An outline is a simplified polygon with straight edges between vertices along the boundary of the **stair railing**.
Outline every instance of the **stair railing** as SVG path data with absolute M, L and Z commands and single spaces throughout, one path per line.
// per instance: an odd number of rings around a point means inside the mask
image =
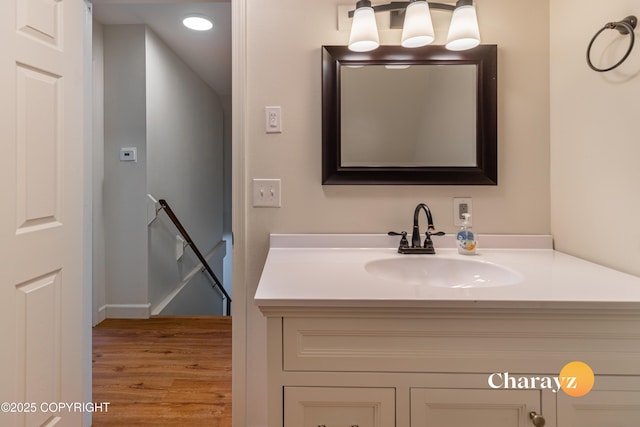
M 228 317 L 231 313 L 231 298 L 224 288 L 222 284 L 211 268 L 208 263 L 187 232 L 169 205 L 163 198 L 158 201 L 161 210 L 163 209 L 176 227 L 184 239 L 187 246 L 191 247 L 191 248 L 205 269 L 209 274 L 213 280 L 215 285 L 214 287 L 222 294 L 226 301 L 226 314 Z

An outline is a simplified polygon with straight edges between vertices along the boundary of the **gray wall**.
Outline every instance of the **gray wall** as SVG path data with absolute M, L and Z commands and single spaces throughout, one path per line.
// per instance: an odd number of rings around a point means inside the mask
M 104 49 L 105 128 L 104 137 L 104 287 L 106 291 L 102 303 L 104 317 L 146 317 L 159 304 L 178 289 L 198 264 L 198 260 L 188 247 L 181 259 L 176 261 L 175 250 L 177 230 L 162 211 L 151 225 L 147 227 L 147 194 L 167 200 L 203 254 L 212 256 L 212 267 L 221 279 L 224 248 L 216 255 L 210 253 L 223 236 L 223 111 L 218 95 L 177 57 L 156 35 L 143 25 L 104 25 Z M 138 163 L 119 161 L 120 147 L 138 147 Z M 210 289 L 208 277 L 197 272 L 192 280 Z M 183 304 L 189 306 L 185 292 L 195 288 L 190 284 L 178 295 Z M 217 309 L 220 305 L 220 296 L 213 290 L 211 302 Z M 94 251 L 96 262 L 100 263 L 100 251 Z M 195 301 L 203 298 L 202 292 L 195 292 Z M 94 246 L 101 248 L 98 240 Z
M 216 289 L 212 288 L 210 284 L 210 279 L 203 274 L 199 274 L 187 283 L 183 289 L 164 307 L 160 313 L 162 315 L 185 315 L 185 313 L 195 316 L 219 315 L 223 310 L 223 303 L 219 293 Z
M 147 190 L 146 169 L 147 165 L 146 150 L 147 126 L 145 94 L 146 90 L 145 45 L 145 27 L 138 25 L 104 26 L 104 121 L 105 125 L 104 140 L 104 203 L 106 286 L 107 317 L 117 316 L 122 311 L 135 312 L 142 316 L 148 303 L 146 196 Z M 137 147 L 138 162 L 119 162 L 119 151 L 121 147 Z
M 207 255 L 222 238 L 223 198 L 223 119 L 222 106 L 216 93 L 189 68 L 151 31 L 147 29 L 146 37 L 147 91 L 147 138 L 148 164 L 147 168 L 148 192 L 157 198 L 166 199 L 202 253 Z M 176 263 L 174 250 L 176 232 L 160 215 L 161 221 L 154 222 L 149 229 L 149 297 L 153 308 L 184 278 L 192 266 L 190 250 L 186 250 L 187 256 Z M 214 270 L 220 273 L 222 269 L 219 264 Z

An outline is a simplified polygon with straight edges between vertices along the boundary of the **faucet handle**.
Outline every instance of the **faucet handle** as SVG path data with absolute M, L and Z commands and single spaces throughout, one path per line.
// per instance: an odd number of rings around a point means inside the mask
M 404 248 L 409 246 L 409 243 L 407 239 L 407 233 L 406 231 L 398 232 L 391 231 L 387 233 L 390 236 L 402 236 L 399 245 L 400 248 Z
M 445 235 L 445 232 L 440 231 L 436 232 L 431 230 L 429 230 L 425 232 L 424 248 L 433 248 L 433 243 L 431 239 L 431 236 L 441 236 Z

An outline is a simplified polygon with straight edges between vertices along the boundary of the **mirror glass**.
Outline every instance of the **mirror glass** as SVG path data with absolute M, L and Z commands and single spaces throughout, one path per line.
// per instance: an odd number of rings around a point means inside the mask
M 341 166 L 477 166 L 476 155 L 476 128 L 477 66 L 473 64 L 454 65 L 423 65 L 405 66 L 373 65 L 356 67 L 340 66 L 341 81 L 341 138 Z
M 382 46 L 372 52 L 356 53 L 344 46 L 323 46 L 323 100 L 323 184 L 456 184 L 497 185 L 497 46 L 482 45 L 468 51 L 452 52 L 439 45 L 407 50 L 398 46 Z

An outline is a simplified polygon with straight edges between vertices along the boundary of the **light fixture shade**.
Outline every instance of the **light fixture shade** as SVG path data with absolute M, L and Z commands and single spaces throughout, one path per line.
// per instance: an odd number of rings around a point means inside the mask
M 480 44 L 480 38 L 479 29 L 476 11 L 474 5 L 463 5 L 458 7 L 454 10 L 450 26 L 446 46 L 447 49 L 457 51 L 470 49 Z
M 353 51 L 358 52 L 364 52 L 376 49 L 379 45 L 379 39 L 375 17 L 375 13 L 372 7 L 360 7 L 355 10 L 352 25 L 349 41 L 348 48 Z
M 424 46 L 434 42 L 435 36 L 433 26 L 428 3 L 423 0 L 418 0 L 409 4 L 406 9 L 401 41 L 402 46 L 408 48 L 412 48 Z

